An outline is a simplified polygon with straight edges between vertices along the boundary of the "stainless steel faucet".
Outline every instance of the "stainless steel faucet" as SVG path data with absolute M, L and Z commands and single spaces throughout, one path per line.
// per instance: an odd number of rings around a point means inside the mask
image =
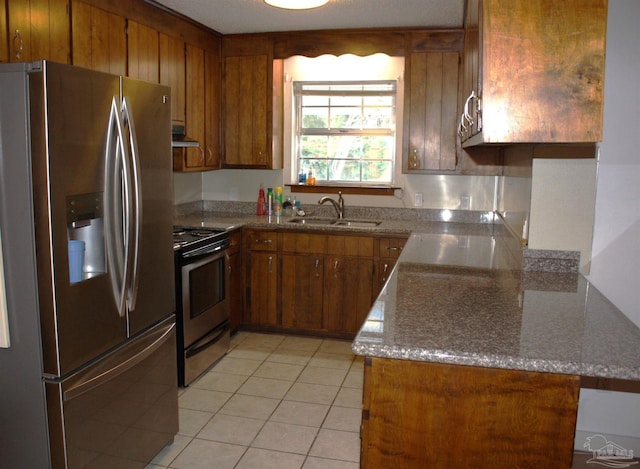
M 326 202 L 330 202 L 333 206 L 336 211 L 337 215 L 339 219 L 344 219 L 344 200 L 340 191 L 338 192 L 339 196 L 337 202 L 332 198 L 325 196 L 320 199 L 318 203 L 323 204 Z

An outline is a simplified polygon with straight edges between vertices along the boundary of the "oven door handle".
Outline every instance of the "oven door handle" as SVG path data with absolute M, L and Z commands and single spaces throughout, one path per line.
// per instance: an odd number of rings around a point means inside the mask
M 220 243 L 212 246 L 210 245 L 182 253 L 181 257 L 184 259 L 190 259 L 206 255 L 210 255 L 224 250 L 228 248 L 228 243 Z
M 229 328 L 229 322 L 227 321 L 220 327 L 215 329 L 193 344 L 189 348 L 185 353 L 185 358 L 189 358 L 196 355 L 209 347 L 219 341 L 221 337 L 225 335 Z M 212 338 L 212 333 L 214 335 Z

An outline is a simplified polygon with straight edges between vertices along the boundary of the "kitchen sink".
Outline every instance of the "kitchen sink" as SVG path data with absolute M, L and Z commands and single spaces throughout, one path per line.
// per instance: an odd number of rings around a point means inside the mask
M 307 225 L 326 225 L 341 226 L 360 227 L 364 228 L 369 227 L 375 227 L 380 225 L 381 221 L 373 220 L 338 219 L 310 217 L 311 218 L 294 218 L 288 221 L 292 223 Z
M 310 217 L 308 218 L 294 218 L 289 221 L 291 223 L 301 224 L 308 225 L 331 225 L 337 222 L 339 220 L 331 218 L 332 219 L 326 218 L 316 218 Z
M 338 219 L 333 225 L 340 226 L 363 227 L 375 227 L 380 225 L 381 221 L 371 220 L 360 220 Z

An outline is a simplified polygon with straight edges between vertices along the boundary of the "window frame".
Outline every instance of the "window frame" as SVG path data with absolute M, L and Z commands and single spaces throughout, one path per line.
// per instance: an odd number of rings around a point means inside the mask
M 353 137 L 379 136 L 393 138 L 388 149 L 390 153 L 388 158 L 377 159 L 360 157 L 351 161 L 358 161 L 360 171 L 359 180 L 328 180 L 316 181 L 317 185 L 324 187 L 338 185 L 344 187 L 352 186 L 366 188 L 393 187 L 396 175 L 396 165 L 398 134 L 397 124 L 398 116 L 398 93 L 399 87 L 398 80 L 390 79 L 376 79 L 372 80 L 300 80 L 292 82 L 293 106 L 293 121 L 294 166 L 296 175 L 301 173 L 303 161 L 311 159 L 303 158 L 301 141 L 304 136 Z M 331 105 L 331 100 L 327 105 L 328 127 L 303 129 L 303 96 L 347 97 L 352 96 L 361 98 L 359 106 L 361 115 L 365 115 L 365 110 L 369 107 L 383 108 L 386 106 L 367 106 L 364 100 L 368 97 L 391 97 L 392 101 L 389 107 L 392 111 L 391 125 L 387 127 L 331 128 L 331 109 L 341 107 Z M 363 163 L 377 161 L 385 162 L 389 165 L 387 169 L 390 179 L 385 181 L 371 181 L 363 180 Z M 327 87 L 327 89 L 305 89 L 305 87 Z M 360 89 L 348 89 L 358 85 Z M 330 160 L 343 160 L 336 158 L 328 158 Z

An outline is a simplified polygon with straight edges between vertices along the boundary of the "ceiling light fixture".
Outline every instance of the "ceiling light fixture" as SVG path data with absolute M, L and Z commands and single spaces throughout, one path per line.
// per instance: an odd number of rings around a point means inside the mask
M 286 9 L 297 10 L 317 8 L 326 4 L 329 0 L 264 0 L 266 4 L 279 8 Z

